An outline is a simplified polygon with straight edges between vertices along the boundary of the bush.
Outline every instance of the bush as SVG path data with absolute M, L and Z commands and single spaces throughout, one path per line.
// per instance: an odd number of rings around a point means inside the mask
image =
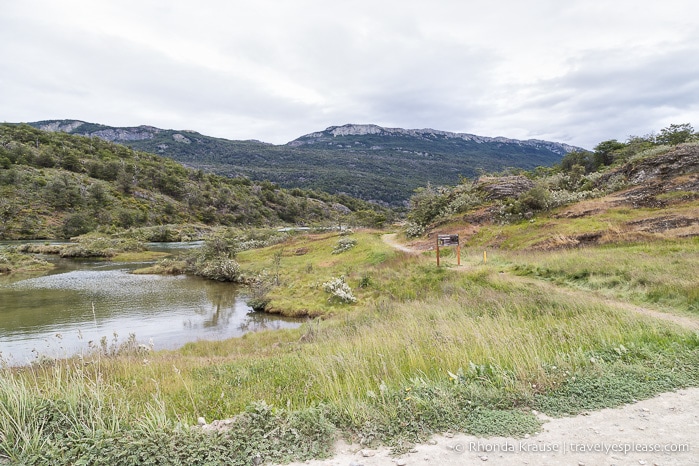
M 86 213 L 78 213 L 68 216 L 64 221 L 62 229 L 63 237 L 68 238 L 81 235 L 90 232 L 94 227 L 93 217 Z
M 194 267 L 193 273 L 204 278 L 226 282 L 235 282 L 240 280 L 240 269 L 239 265 L 235 260 L 225 257 L 215 258 L 197 262 Z
M 245 303 L 257 312 L 262 312 L 266 311 L 270 301 L 268 294 L 274 285 L 271 277 L 266 272 L 262 272 L 247 282 L 249 294 Z
M 347 251 L 353 248 L 357 244 L 357 240 L 347 237 L 342 237 L 338 242 L 334 249 L 333 248 L 332 254 L 339 254 Z
M 356 298 L 352 293 L 352 291 L 345 281 L 344 277 L 334 277 L 322 284 L 324 291 L 331 294 L 330 301 L 337 300 L 343 303 L 354 303 L 358 300 Z
M 426 229 L 425 227 L 412 222 L 408 222 L 405 231 L 406 236 L 410 238 L 420 237 L 425 233 Z
M 411 210 L 409 216 L 409 220 L 414 223 L 422 226 L 426 226 L 433 220 L 440 215 L 443 209 L 447 207 L 449 201 L 447 188 L 435 188 L 428 184 L 426 188 L 418 188 L 415 193 L 410 199 L 410 204 Z

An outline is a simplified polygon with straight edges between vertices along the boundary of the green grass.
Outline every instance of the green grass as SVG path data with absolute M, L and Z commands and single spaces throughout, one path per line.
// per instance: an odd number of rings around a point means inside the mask
M 623 243 L 631 241 L 637 241 L 642 238 L 652 242 L 665 240 L 663 233 L 656 233 L 637 231 L 629 227 L 629 223 L 673 215 L 691 218 L 696 216 L 697 202 L 693 201 L 662 208 L 644 208 L 612 207 L 606 204 L 595 205 L 596 200 L 587 201 L 591 210 L 598 206 L 602 211 L 594 214 L 575 218 L 555 218 L 558 213 L 565 211 L 566 207 L 560 208 L 547 214 L 540 215 L 530 220 L 511 224 L 482 226 L 476 234 L 468 239 L 468 246 L 479 247 L 494 247 L 505 250 L 548 249 L 570 246 L 563 243 L 558 244 L 555 239 L 575 238 L 586 234 L 599 235 L 601 243 Z
M 19 252 L 14 248 L 9 249 L 0 249 L 0 275 L 15 273 L 44 271 L 52 269 L 54 265 L 38 258 L 33 255 Z
M 343 313 L 353 309 L 352 305 L 343 304 L 330 299 L 330 295 L 323 290 L 322 284 L 334 277 L 343 276 L 360 300 L 367 301 L 377 296 L 377 289 L 370 287 L 362 287 L 362 278 L 369 277 L 369 282 L 382 283 L 386 280 L 382 278 L 390 269 L 389 261 L 397 254 L 392 248 L 381 241 L 380 232 L 363 231 L 352 234 L 346 237 L 356 240 L 357 244 L 349 250 L 339 254 L 332 253 L 341 238 L 346 238 L 336 233 L 297 236 L 282 244 L 259 250 L 243 251 L 236 257 L 243 271 L 249 278 L 263 272 L 280 282 L 269 294 L 271 300 L 267 311 L 292 316 L 319 316 L 334 313 Z M 275 266 L 275 254 L 280 254 L 279 267 Z
M 689 240 L 601 246 L 592 248 L 562 250 L 553 252 L 523 252 L 506 254 L 515 273 L 551 280 L 556 283 L 599 292 L 620 299 L 643 305 L 649 305 L 680 313 L 699 314 L 699 284 L 696 279 L 696 271 L 699 264 L 699 240 L 695 238 Z
M 124 465 L 147 461 L 246 464 L 258 453 L 272 462 L 328 455 L 334 431 L 366 443 L 383 442 L 400 451 L 436 432 L 451 430 L 483 435 L 524 436 L 541 428 L 531 408 L 558 415 L 615 405 L 681 387 L 699 385 L 699 335 L 613 306 L 593 297 L 556 291 L 550 286 L 499 272 L 516 263 L 522 273 L 557 264 L 558 269 L 575 274 L 574 267 L 586 261 L 613 273 L 636 273 L 648 282 L 663 281 L 679 289 L 696 258 L 696 241 L 602 248 L 553 254 L 492 252 L 486 265 L 479 254 L 465 254 L 462 269 L 434 266 L 432 258 L 398 253 L 383 243 L 378 232 L 356 232 L 356 246 L 340 254 L 331 254 L 339 239 L 336 234 L 297 236 L 285 243 L 238 255 L 243 271 L 276 273 L 273 260 L 280 250 L 279 285 L 269 293 L 277 310 L 289 305 L 295 311 L 311 310 L 324 318 L 307 321 L 300 329 L 256 333 L 225 341 L 189 343 L 182 350 L 149 354 L 128 351 L 120 355 L 94 354 L 81 360 L 2 371 L 0 378 L 0 454 L 28 464 L 113 461 Z M 316 283 L 343 274 L 359 298 L 356 304 L 333 303 Z M 200 415 L 209 420 L 236 417 L 230 431 L 212 435 L 188 429 Z

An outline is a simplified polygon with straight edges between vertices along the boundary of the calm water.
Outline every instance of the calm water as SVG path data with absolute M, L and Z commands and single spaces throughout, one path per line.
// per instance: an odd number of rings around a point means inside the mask
M 252 312 L 234 285 L 183 276 L 133 275 L 128 272 L 143 267 L 143 263 L 117 263 L 89 260 L 48 259 L 57 262 L 58 268 L 46 275 L 30 277 L 0 277 L 0 357 L 11 364 L 26 364 L 41 355 L 52 357 L 65 357 L 89 350 L 90 344 L 99 345 L 100 339 L 106 336 L 109 346 L 115 341 L 123 342 L 133 333 L 140 344 L 152 344 L 155 349 L 174 349 L 190 341 L 223 339 L 241 335 L 250 331 L 296 327 L 300 321 Z M 162 250 L 183 245 L 158 245 L 157 249 Z

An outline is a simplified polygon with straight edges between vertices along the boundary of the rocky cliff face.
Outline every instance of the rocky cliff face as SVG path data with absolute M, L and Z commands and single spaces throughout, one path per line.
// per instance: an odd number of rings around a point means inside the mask
M 387 128 L 370 124 L 347 124 L 342 126 L 332 126 L 321 132 L 312 133 L 301 137 L 289 143 L 293 146 L 300 146 L 306 144 L 313 144 L 329 142 L 338 137 L 375 135 L 391 137 L 404 136 L 425 140 L 446 139 L 459 139 L 465 141 L 471 141 L 478 144 L 493 143 L 508 144 L 547 150 L 560 155 L 564 155 L 570 152 L 584 149 L 561 143 L 532 139 L 525 141 L 500 137 L 487 137 L 464 133 L 458 133 L 429 129 L 415 129 Z
M 110 127 L 92 124 L 77 120 L 59 120 L 57 121 L 51 121 L 32 123 L 33 126 L 46 131 L 62 132 L 86 136 L 97 137 L 101 139 L 113 142 L 122 142 L 137 141 L 151 139 L 163 130 L 155 127 L 142 125 L 137 127 Z
M 76 121 L 58 120 L 60 121 L 39 122 L 36 126 L 40 129 L 46 131 L 71 133 L 84 124 L 84 122 L 80 121 Z

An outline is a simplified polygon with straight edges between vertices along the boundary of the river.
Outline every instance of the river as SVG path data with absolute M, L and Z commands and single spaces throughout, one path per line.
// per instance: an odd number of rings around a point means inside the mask
M 196 340 L 218 340 L 239 336 L 252 331 L 298 327 L 301 321 L 252 311 L 246 304 L 238 286 L 186 276 L 136 275 L 129 273 L 134 269 L 144 267 L 146 263 L 121 263 L 98 260 L 79 260 L 43 257 L 57 264 L 55 269 L 39 276 L 0 276 L 0 361 L 12 365 L 28 364 L 42 357 L 63 358 L 89 351 L 105 342 L 109 348 L 117 347 L 134 334 L 137 341 L 154 349 L 173 349 Z M 150 249 L 165 250 L 191 246 L 185 243 L 152 244 Z

